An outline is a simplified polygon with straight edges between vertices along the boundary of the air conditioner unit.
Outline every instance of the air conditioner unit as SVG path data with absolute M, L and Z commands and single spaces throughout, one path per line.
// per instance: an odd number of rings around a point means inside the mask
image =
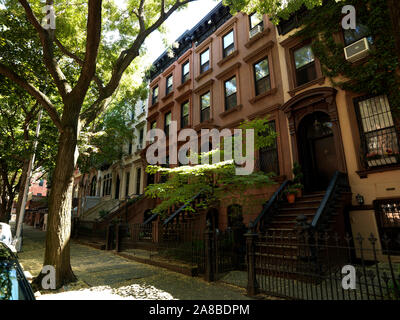
M 258 34 L 259 33 L 263 32 L 263 27 L 262 25 L 258 25 L 256 26 L 252 29 L 250 31 L 250 38 L 251 38 Z
M 369 55 L 370 48 L 369 45 L 367 38 L 361 38 L 363 39 L 357 41 L 350 45 L 344 48 L 345 55 L 346 59 L 347 60 L 351 62 L 355 62 Z

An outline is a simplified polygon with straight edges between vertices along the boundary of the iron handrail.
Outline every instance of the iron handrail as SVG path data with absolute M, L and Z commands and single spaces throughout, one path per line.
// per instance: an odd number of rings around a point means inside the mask
M 139 194 L 137 197 L 133 198 L 131 197 L 138 194 L 131 194 L 130 196 L 129 194 L 123 202 L 118 202 L 118 205 L 115 206 L 110 209 L 107 214 L 100 218 L 99 219 L 98 221 L 101 222 L 105 220 L 110 216 L 120 209 L 126 206 L 127 205 L 129 205 L 128 201 L 131 199 L 135 199 L 137 202 L 140 198 L 144 197 L 145 194 Z
M 158 214 L 156 213 L 151 216 L 145 221 L 144 221 L 142 225 L 146 225 L 151 222 L 155 220 L 157 218 Z
M 201 195 L 204 191 L 204 189 L 201 190 L 201 191 L 194 196 L 182 206 L 169 217 L 164 221 L 163 226 L 167 225 L 169 223 L 175 218 L 189 205 Z
M 276 202 L 278 201 L 281 194 L 284 190 L 289 184 L 291 180 L 285 180 L 280 186 L 276 192 L 273 195 L 268 202 L 263 208 L 261 212 L 253 222 L 251 227 L 253 227 L 255 231 L 261 221 L 268 213 L 273 207 Z
M 310 225 L 311 228 L 316 229 L 331 201 L 337 188 L 339 187 L 339 180 L 341 176 L 345 177 L 345 173 L 340 172 L 336 171 L 331 180 L 329 184 L 326 192 L 324 196 Z

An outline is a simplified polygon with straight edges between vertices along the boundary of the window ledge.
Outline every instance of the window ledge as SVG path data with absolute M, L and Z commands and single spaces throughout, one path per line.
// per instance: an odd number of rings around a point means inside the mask
M 238 56 L 239 52 L 240 51 L 236 50 L 235 51 L 231 53 L 231 54 L 220 60 L 220 61 L 216 64 L 220 67 L 227 62 L 237 56 Z
M 167 95 L 162 98 L 163 103 L 164 102 L 171 97 L 172 97 L 172 96 L 174 92 L 173 89 L 172 91 L 167 94 Z
M 269 34 L 271 30 L 269 29 L 271 28 L 266 28 L 265 30 L 260 33 L 257 34 L 249 39 L 249 40 L 245 45 L 246 48 L 249 48 L 260 39 Z
M 394 165 L 382 167 L 371 168 L 363 170 L 357 171 L 356 172 L 359 176 L 362 180 L 363 179 L 367 178 L 369 174 L 379 173 L 388 171 L 399 170 L 400 168 L 400 164 L 395 164 L 397 165 Z
M 230 109 L 219 114 L 219 115 L 221 118 L 225 117 L 230 114 L 234 112 L 238 111 L 242 108 L 242 104 L 240 104 Z
M 298 92 L 312 86 L 316 84 L 318 84 L 322 85 L 325 81 L 325 76 L 322 76 L 322 77 L 315 79 L 307 83 L 300 86 L 296 87 L 288 92 L 292 97 Z
M 277 92 L 277 88 L 273 88 L 261 94 L 256 96 L 248 101 L 251 102 L 249 103 L 253 104 L 266 97 L 275 94 Z
M 183 86 L 184 87 L 191 82 L 191 78 L 190 78 L 183 83 L 177 87 L 178 90 L 182 90 Z
M 210 120 L 206 120 L 200 123 L 193 128 L 197 131 L 199 131 L 200 129 L 207 128 L 209 129 L 214 128 L 218 128 L 220 127 L 214 124 L 214 119 L 212 118 L 208 119 Z
M 157 102 L 151 105 L 148 109 L 151 110 L 156 108 L 159 104 L 158 100 Z
M 202 73 L 198 76 L 195 78 L 196 82 L 200 81 L 201 79 L 211 73 L 212 73 L 213 69 L 211 68 L 208 69 L 208 70 Z

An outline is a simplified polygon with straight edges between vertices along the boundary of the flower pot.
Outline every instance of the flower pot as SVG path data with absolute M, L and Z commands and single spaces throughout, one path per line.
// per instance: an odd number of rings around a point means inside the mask
M 294 204 L 296 195 L 292 193 L 286 195 L 287 197 L 287 199 L 288 203 L 292 204 L 293 202 Z

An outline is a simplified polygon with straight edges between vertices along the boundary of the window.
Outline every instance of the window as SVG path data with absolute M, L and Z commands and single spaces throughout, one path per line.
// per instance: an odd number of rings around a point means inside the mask
M 210 66 L 210 53 L 208 48 L 207 50 L 206 50 L 200 54 L 200 73 L 202 73 L 208 70 L 209 70 Z
M 152 103 L 153 105 L 158 102 L 158 86 L 157 86 L 153 88 L 152 95 Z
M 230 32 L 223 37 L 223 57 L 226 57 L 233 53 L 235 49 L 234 44 L 234 32 L 232 29 Z
M 42 186 L 40 187 L 44 186 L 44 181 L 42 178 L 39 182 L 39 186 Z
M 139 130 L 139 138 L 138 143 L 141 147 L 143 142 L 144 136 L 144 130 L 146 129 L 142 128 Z
M 132 143 L 129 143 L 128 150 L 129 148 L 128 153 L 128 154 L 132 154 L 132 145 L 133 147 Z
M 267 147 L 260 148 L 259 153 L 259 167 L 260 171 L 262 171 L 266 173 L 270 173 L 273 172 L 278 175 L 279 175 L 279 164 L 277 148 L 277 141 L 275 138 L 275 142 L 271 145 Z M 275 121 L 271 121 L 270 123 L 269 121 L 270 128 L 274 131 L 276 131 L 276 128 Z M 266 135 L 269 132 L 265 132 Z
M 151 122 L 150 125 L 150 130 L 155 129 L 157 128 L 157 124 L 156 120 L 155 120 Z M 151 143 L 154 142 L 155 138 L 154 140 L 154 136 L 152 133 L 150 136 L 150 141 Z
M 269 69 L 268 58 L 264 58 L 264 59 L 254 64 L 253 66 L 255 81 L 255 86 L 256 96 L 257 96 L 266 92 L 270 90 L 271 87 L 270 82 L 270 74 Z
M 181 106 L 181 128 L 183 128 L 189 125 L 189 101 L 185 101 Z
M 252 30 L 258 26 L 264 27 L 263 26 L 263 19 L 262 14 L 255 12 L 249 16 L 250 30 Z
M 112 179 L 112 175 L 111 174 L 107 174 L 104 176 L 103 185 L 103 196 L 106 196 L 111 194 Z
M 165 114 L 164 125 L 164 131 L 167 136 L 169 135 L 169 131 L 171 120 L 171 112 L 169 112 Z
M 190 70 L 189 61 L 185 62 L 182 66 L 182 83 L 186 82 L 190 77 Z
M 237 90 L 236 77 L 232 77 L 232 78 L 224 82 L 225 98 L 225 110 L 229 110 L 237 105 Z
M 210 119 L 210 104 L 211 98 L 210 100 L 211 95 L 209 90 L 208 92 L 200 96 L 200 106 L 201 108 L 200 113 L 201 123 Z
M 394 164 L 399 163 L 399 153 L 400 149 L 399 144 L 399 133 L 395 126 L 390 108 L 389 102 L 386 95 L 382 95 L 373 97 L 356 99 L 357 111 L 361 137 L 361 143 L 367 167 L 374 167 Z
M 372 37 L 368 37 L 370 33 L 367 27 L 366 26 L 359 23 L 357 23 L 356 28 L 357 29 L 351 29 L 345 30 L 343 31 L 345 46 L 348 46 L 357 41 L 365 37 L 367 37 L 368 41 L 372 44 Z
M 168 95 L 171 91 L 172 93 L 173 83 L 173 76 L 172 74 L 168 76 L 166 80 L 166 95 Z
M 295 68 L 296 78 L 296 86 L 300 86 L 313 80 L 316 79 L 316 71 L 314 55 L 311 48 L 311 44 L 302 47 L 298 49 L 293 52 Z
M 400 242 L 395 240 L 400 238 L 400 198 L 394 198 L 392 199 L 384 199 L 374 200 L 373 202 L 375 210 L 376 219 L 380 236 L 382 238 L 386 237 L 392 241 L 382 241 L 382 250 L 390 250 L 395 255 L 400 255 Z
M 136 194 L 139 195 L 141 191 L 141 168 L 139 168 L 137 169 L 136 186 Z
M 89 195 L 91 196 L 95 196 L 96 194 L 97 178 L 98 177 L 94 176 L 91 181 L 90 187 L 90 191 Z
M 125 197 L 128 198 L 129 196 L 129 191 L 130 177 L 130 173 L 128 172 L 127 171 L 126 176 L 125 192 Z

